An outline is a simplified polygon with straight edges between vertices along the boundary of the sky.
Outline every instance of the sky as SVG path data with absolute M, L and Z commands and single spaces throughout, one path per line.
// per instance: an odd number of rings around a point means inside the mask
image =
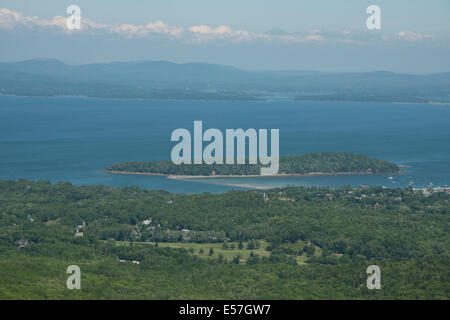
M 410 73 L 450 72 L 450 0 L 288 0 L 229 0 L 225 1 L 211 0 L 129 0 L 125 1 L 111 0 L 0 0 L 0 61 L 13 61 L 37 58 L 56 58 L 71 64 L 139 60 L 166 60 L 176 62 L 201 62 L 225 64 L 251 70 L 312 70 L 336 72 L 353 72 L 381 70 Z M 81 10 L 81 30 L 68 30 L 66 23 L 69 14 L 65 11 L 69 5 L 78 5 Z M 369 30 L 365 22 L 370 15 L 365 10 L 371 5 L 377 5 L 380 9 L 381 29 Z

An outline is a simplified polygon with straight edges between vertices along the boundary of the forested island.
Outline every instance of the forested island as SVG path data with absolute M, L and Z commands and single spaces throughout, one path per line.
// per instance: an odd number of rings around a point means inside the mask
M 397 165 L 384 160 L 375 159 L 363 155 L 343 152 L 322 152 L 309 154 L 281 156 L 279 164 L 279 175 L 337 174 L 394 174 L 399 173 L 399 168 Z M 136 161 L 132 162 L 126 162 L 112 165 L 106 169 L 107 173 L 146 174 L 180 176 L 199 176 L 203 177 L 212 176 L 259 176 L 261 165 L 250 165 L 246 160 L 246 164 L 240 165 L 214 164 L 210 165 L 204 164 L 194 164 L 196 165 L 184 164 L 176 165 L 170 161 L 159 161 L 151 162 Z
M 369 187 L 314 188 L 291 187 L 268 190 L 264 195 L 258 191 L 235 191 L 219 194 L 178 194 L 135 187 L 75 186 L 65 182 L 55 184 L 45 181 L 0 181 L 0 299 L 450 299 L 449 278 L 450 240 L 448 236 L 450 195 L 445 192 Z M 377 264 L 382 272 L 382 290 L 369 290 L 366 286 L 367 266 Z M 80 266 L 82 277 L 82 290 L 66 289 L 67 267 L 74 264 Z

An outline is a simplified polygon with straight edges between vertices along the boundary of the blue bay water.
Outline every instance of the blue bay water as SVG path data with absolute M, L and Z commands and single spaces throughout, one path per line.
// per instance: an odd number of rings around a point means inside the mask
M 321 186 L 358 185 L 378 185 L 390 187 L 401 187 L 409 185 L 414 187 L 445 186 L 450 185 L 450 106 L 446 105 L 339 102 L 305 102 L 299 103 L 283 100 L 260 103 L 254 102 L 151 101 L 141 100 L 117 100 L 69 97 L 35 98 L 0 96 L 0 179 L 14 179 L 25 178 L 34 180 L 67 181 L 77 185 L 98 184 L 117 186 L 133 185 L 153 189 L 161 189 L 179 193 L 218 192 L 241 188 L 230 185 L 251 185 L 265 187 L 276 187 L 288 185 Z M 390 178 L 386 176 L 336 176 L 273 178 L 247 178 L 203 179 L 184 181 L 172 180 L 162 177 L 118 175 L 108 175 L 101 171 L 116 162 L 142 160 L 168 160 L 174 143 L 169 140 L 173 129 L 185 128 L 193 132 L 193 120 L 202 120 L 204 129 L 217 128 L 224 131 L 228 128 L 280 128 L 280 151 L 281 155 L 329 151 L 344 151 L 364 154 L 411 167 L 402 169 L 407 173 Z

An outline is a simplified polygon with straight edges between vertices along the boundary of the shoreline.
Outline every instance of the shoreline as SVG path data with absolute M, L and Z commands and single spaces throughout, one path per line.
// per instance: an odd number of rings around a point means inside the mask
M 390 100 L 382 101 L 358 100 L 295 100 L 295 99 L 291 101 L 298 103 L 309 102 L 324 102 L 329 103 L 334 102 L 338 102 L 353 103 L 351 102 L 360 103 L 382 103 L 403 104 L 417 104 L 436 105 L 442 105 L 449 106 L 450 102 L 430 101 L 425 101 L 421 102 L 417 101 L 416 102 L 410 101 L 388 101 Z
M 202 102 L 224 102 L 222 101 L 231 102 L 256 102 L 261 103 L 275 101 L 279 100 L 275 100 L 259 99 L 255 97 L 255 99 L 207 99 L 209 98 L 202 99 L 189 99 L 167 98 L 142 98 L 136 97 L 132 98 L 128 97 L 116 97 L 112 98 L 99 96 L 77 95 L 42 95 L 42 96 L 8 94 L 0 93 L 0 96 L 4 96 L 24 98 L 59 98 L 61 97 L 93 99 L 118 100 L 133 101 L 174 101 L 183 102 L 187 101 Z M 288 100 L 296 103 L 309 102 L 328 102 L 326 103 L 338 102 L 353 103 L 351 102 L 362 103 L 382 103 L 405 104 L 415 104 L 438 105 L 450 106 L 450 102 L 432 101 L 417 102 L 407 101 L 388 101 L 390 100 L 382 101 L 358 100 L 298 100 L 294 99 L 292 100 Z
M 178 175 L 157 173 L 143 172 L 114 171 L 112 170 L 104 170 L 101 172 L 108 174 L 134 175 L 155 176 L 160 176 L 165 177 L 169 179 L 176 180 L 181 180 L 217 178 L 278 178 L 301 177 L 324 176 L 351 175 L 393 175 L 404 174 L 404 171 L 394 172 L 385 172 L 381 173 L 361 172 L 313 172 L 301 174 L 287 174 L 265 175 Z
M 0 93 L 0 96 L 12 97 L 25 98 L 72 98 L 95 99 L 113 100 L 136 101 L 170 101 L 187 102 L 191 101 L 198 102 L 220 102 L 224 101 L 239 102 L 267 102 L 263 99 L 210 99 L 207 98 L 203 99 L 198 98 L 192 99 L 165 98 L 143 98 L 133 97 L 135 98 L 127 97 L 122 98 L 118 97 L 109 98 L 111 97 L 94 96 L 84 95 L 35 95 L 37 96 L 29 95 L 24 95 L 6 94 Z

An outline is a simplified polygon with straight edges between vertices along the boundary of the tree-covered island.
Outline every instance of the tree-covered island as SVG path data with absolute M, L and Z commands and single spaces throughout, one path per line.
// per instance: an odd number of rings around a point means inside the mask
M 383 160 L 368 157 L 363 155 L 343 152 L 322 152 L 309 154 L 281 156 L 280 161 L 279 175 L 337 174 L 396 174 L 400 172 L 399 168 L 396 164 Z M 232 165 L 222 164 L 214 164 L 210 165 L 204 164 L 184 164 L 176 165 L 170 161 L 155 161 L 151 162 L 137 161 L 125 162 L 112 165 L 106 169 L 106 173 L 117 173 L 186 176 L 255 176 L 260 175 L 261 164 L 250 165 L 247 160 L 245 165 L 236 164 Z

